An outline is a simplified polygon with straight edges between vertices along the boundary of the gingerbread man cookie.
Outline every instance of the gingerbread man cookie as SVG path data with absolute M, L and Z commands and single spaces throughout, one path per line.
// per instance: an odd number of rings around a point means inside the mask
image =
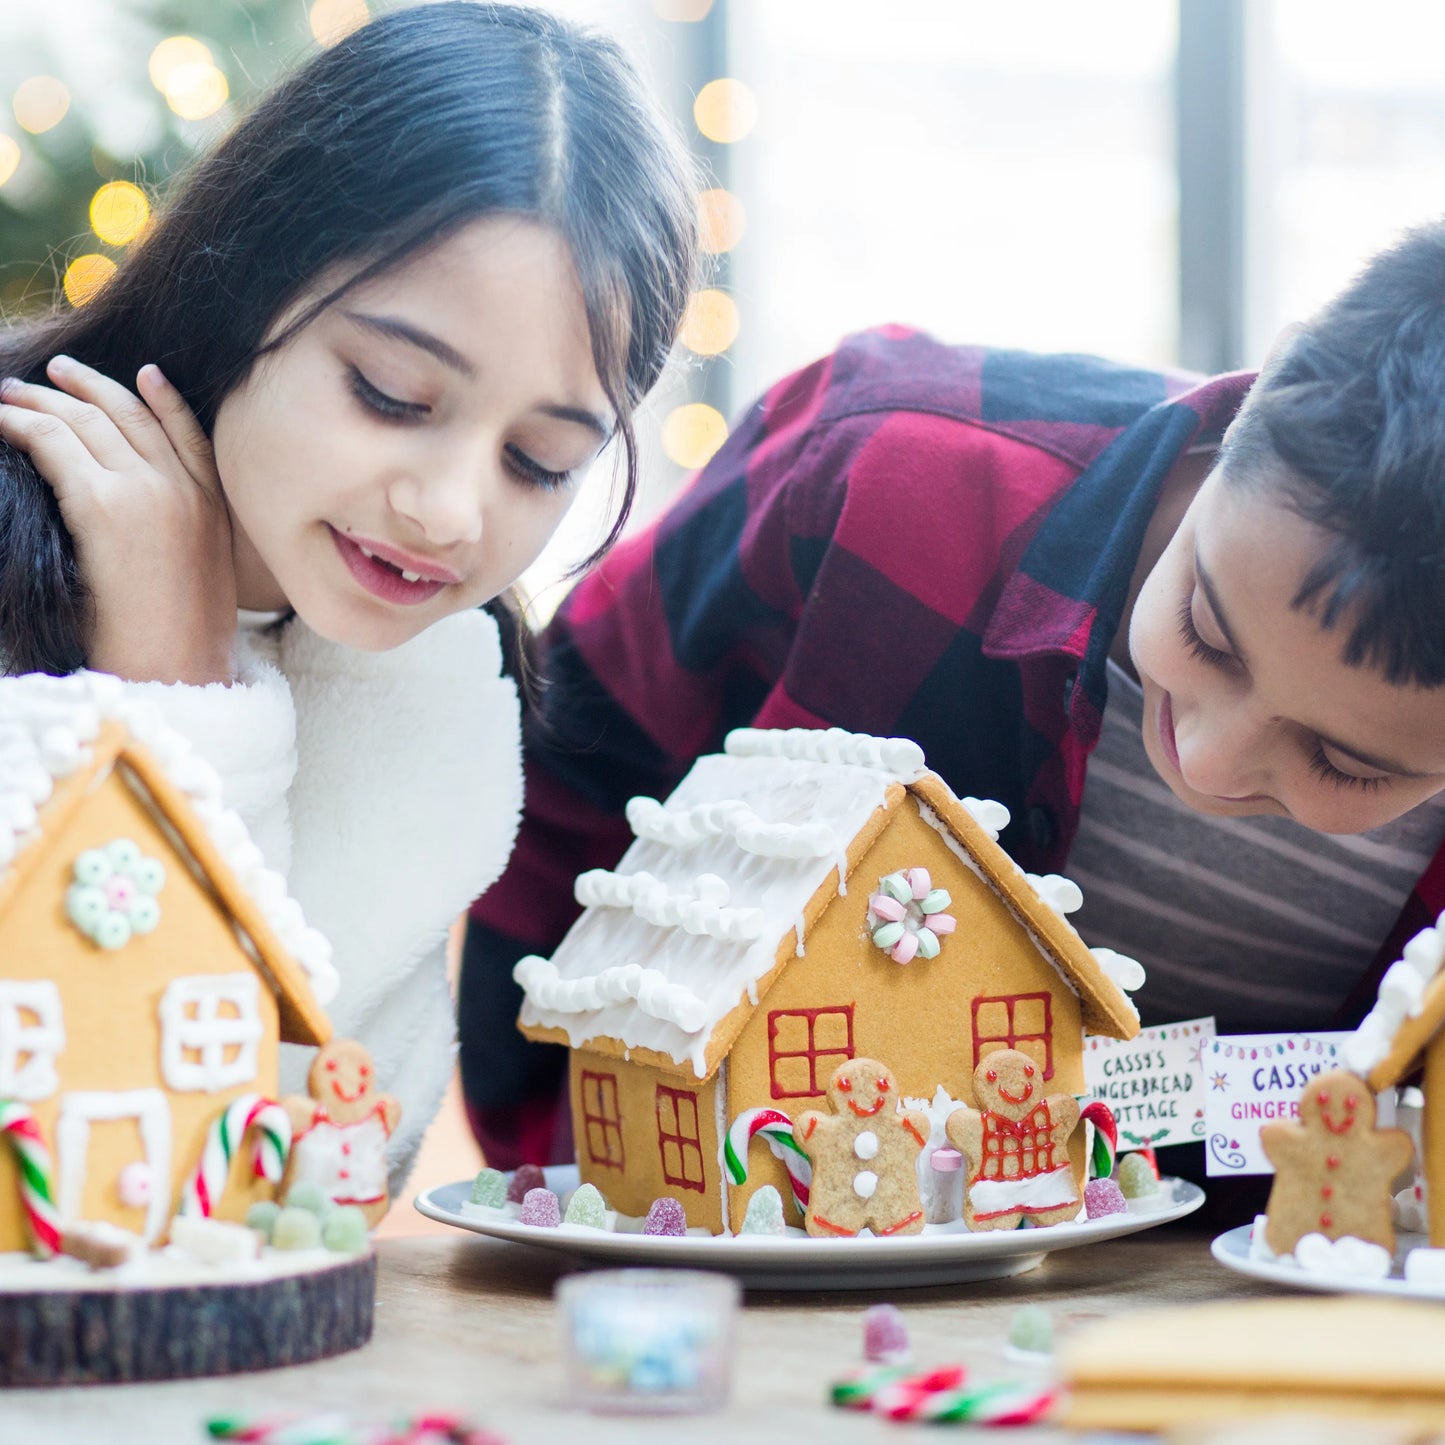
M 1042 1072 L 1028 1054 L 1004 1048 L 985 1055 L 974 1071 L 975 1096 L 980 1108 L 960 1107 L 951 1112 L 945 1126 L 948 1141 L 965 1157 L 967 1173 L 964 1200 L 964 1221 L 970 1230 L 1014 1229 L 1025 1219 L 1041 1227 L 1076 1218 L 1082 1203 L 1066 1145 L 1079 1120 L 1079 1104 L 1070 1094 L 1043 1095 Z
M 929 1125 L 925 1115 L 917 1111 L 899 1112 L 896 1086 L 885 1066 L 871 1059 L 855 1058 L 837 1068 L 826 1089 L 832 1113 L 806 1111 L 795 1121 L 794 1136 L 813 1166 L 805 1228 L 813 1236 L 853 1236 L 867 1226 L 876 1237 L 920 1232 L 925 1223 L 916 1173 L 917 1156 L 927 1140 Z
M 1301 1093 L 1297 1121 L 1276 1121 L 1261 1126 L 1260 1141 L 1276 1172 L 1266 1208 L 1265 1242 L 1278 1254 L 1291 1253 L 1304 1234 L 1319 1233 L 1332 1240 L 1352 1236 L 1394 1250 L 1395 1239 L 1391 1213 L 1392 1183 L 1413 1156 L 1413 1145 L 1405 1130 L 1375 1128 L 1376 1100 L 1364 1079 L 1343 1069 L 1317 1075 Z
M 375 1091 L 373 1062 L 367 1050 L 356 1040 L 334 1039 L 321 1048 L 308 1073 L 308 1097 L 289 1096 L 282 1101 L 291 1120 L 293 1140 L 283 1195 L 298 1182 L 316 1183 L 335 1203 L 359 1206 L 372 1228 L 384 1217 L 388 1204 L 386 1145 L 402 1114 L 396 1098 Z

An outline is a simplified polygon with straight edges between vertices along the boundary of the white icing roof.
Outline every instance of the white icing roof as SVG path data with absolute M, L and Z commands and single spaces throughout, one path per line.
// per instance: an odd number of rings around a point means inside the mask
M 221 778 L 183 736 L 167 726 L 151 703 L 129 697 L 121 680 L 104 674 L 83 672 L 59 678 L 37 674 L 0 678 L 0 875 L 26 846 L 40 836 L 40 813 L 58 782 L 91 760 L 88 745 L 99 735 L 103 722 L 123 723 L 133 739 L 144 746 L 186 798 L 239 883 L 251 896 L 284 947 L 298 962 L 318 1003 L 325 1005 L 335 996 L 339 983 L 328 939 L 306 924 L 300 905 L 290 895 L 283 875 L 267 867 L 239 815 L 223 806 Z
M 1385 972 L 1378 987 L 1377 1002 L 1352 1035 L 1344 1043 L 1343 1054 L 1349 1068 L 1362 1075 L 1370 1073 L 1387 1059 L 1407 1021 L 1420 1018 L 1425 1012 L 1427 993 L 1445 961 L 1445 912 L 1434 924 L 1423 929 L 1407 942 L 1400 958 Z
M 848 846 L 897 782 L 913 783 L 925 772 L 922 750 L 908 739 L 880 739 L 833 730 L 741 731 L 728 735 L 724 753 L 701 757 L 664 805 L 645 797 L 632 800 L 627 811 L 636 839 L 613 872 L 598 870 L 579 876 L 575 892 L 586 909 L 550 959 L 528 956 L 513 971 L 525 994 L 520 1020 L 524 1026 L 560 1028 L 574 1046 L 601 1036 L 657 1051 L 703 1075 L 711 1031 L 775 965 L 779 943 L 795 927 L 801 930 L 804 907 L 836 867 L 846 878 Z M 1065 878 L 1029 878 L 1043 899 L 1062 909 L 1078 907 L 1080 890 Z M 994 838 L 1009 818 L 1002 804 L 969 798 L 962 806 Z

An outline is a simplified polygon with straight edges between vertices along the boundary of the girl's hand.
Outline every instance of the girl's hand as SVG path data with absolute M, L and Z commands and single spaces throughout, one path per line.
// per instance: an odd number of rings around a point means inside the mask
M 59 356 L 46 368 L 55 388 L 9 380 L 0 384 L 0 438 L 26 453 L 55 494 L 94 604 L 87 665 L 135 681 L 202 683 L 231 681 L 237 606 L 230 521 L 208 439 L 180 394 L 153 364 L 140 369 L 137 395 L 88 366 Z

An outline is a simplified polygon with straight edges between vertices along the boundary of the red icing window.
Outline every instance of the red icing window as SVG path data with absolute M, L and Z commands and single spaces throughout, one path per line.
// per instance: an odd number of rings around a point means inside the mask
M 1044 1080 L 1051 1079 L 1053 1072 L 1051 1026 L 1051 996 L 1046 992 L 1028 994 L 975 998 L 972 1008 L 973 1045 L 975 1065 L 986 1053 L 1003 1048 L 1015 1049 L 1029 1055 L 1042 1068 Z
M 620 1169 L 625 1165 L 616 1080 L 615 1075 L 583 1071 L 581 1077 L 581 1097 L 585 1136 L 590 1160 L 599 1165 Z
M 705 1182 L 698 1118 L 697 1097 L 695 1093 L 659 1085 L 656 1091 L 656 1103 L 659 1144 L 665 1181 L 678 1187 L 704 1192 Z
M 853 1004 L 842 1006 L 802 1010 L 777 1010 L 768 1014 L 768 1034 L 771 1095 L 775 1099 L 824 1095 L 829 1077 L 840 1064 L 854 1057 L 853 1030 Z

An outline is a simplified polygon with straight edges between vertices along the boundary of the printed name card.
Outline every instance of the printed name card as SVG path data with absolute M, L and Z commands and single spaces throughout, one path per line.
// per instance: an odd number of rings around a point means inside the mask
M 1196 1141 L 1204 1136 L 1204 1088 L 1200 1064 L 1201 1048 L 1215 1037 L 1214 1019 L 1209 1017 L 1144 1029 L 1128 1042 L 1102 1037 L 1087 1037 L 1083 1058 L 1085 1079 L 1090 1098 L 1106 1103 L 1118 1125 L 1120 1151 Z
M 1218 1035 L 1209 1041 L 1202 1054 L 1205 1088 L 1204 1125 L 1207 1173 L 1211 1176 L 1273 1173 L 1273 1168 L 1260 1145 L 1259 1128 L 1267 1122 L 1297 1118 L 1300 1093 L 1313 1076 L 1340 1065 L 1338 1049 L 1350 1035 L 1345 1031 L 1302 1034 Z

